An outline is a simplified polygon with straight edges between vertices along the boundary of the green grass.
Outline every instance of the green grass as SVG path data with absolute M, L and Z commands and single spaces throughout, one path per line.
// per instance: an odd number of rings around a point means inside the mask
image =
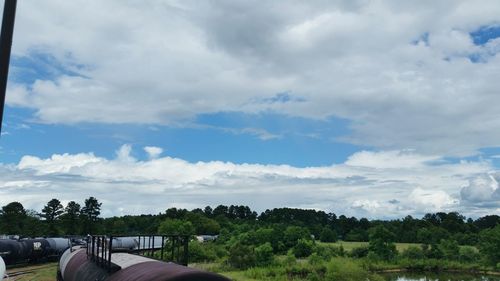
M 354 248 L 365 246 L 368 246 L 369 242 L 355 242 L 343 241 L 339 241 L 334 243 L 330 243 L 318 242 L 320 244 L 337 246 L 341 246 L 341 244 L 346 251 L 350 251 Z M 421 244 L 415 243 L 395 243 L 396 247 L 396 249 L 400 252 L 401 252 L 411 246 L 415 246 L 420 247 Z
M 13 275 L 7 280 L 24 281 L 29 281 L 33 280 L 40 281 L 51 281 L 56 280 L 57 267 L 57 263 L 47 263 L 49 264 L 32 265 L 24 267 L 19 267 L 8 269 L 7 272 L 8 275 Z M 24 274 L 15 275 L 22 272 L 24 272 Z
M 338 246 L 342 245 L 345 251 L 350 251 L 354 248 L 365 246 L 369 246 L 369 242 L 358 242 L 340 241 L 333 243 L 329 243 L 321 242 L 317 241 L 317 243 L 325 245 L 329 245 Z M 419 247 L 423 244 L 417 243 L 395 243 L 396 247 L 396 248 L 400 253 L 404 250 L 411 246 L 415 246 Z M 470 246 L 459 246 L 462 247 L 472 247 Z

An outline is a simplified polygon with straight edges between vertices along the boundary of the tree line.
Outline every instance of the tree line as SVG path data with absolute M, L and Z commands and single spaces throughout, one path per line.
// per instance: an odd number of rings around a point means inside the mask
M 369 220 L 365 218 L 348 217 L 318 210 L 289 208 L 275 208 L 258 214 L 247 206 L 237 205 L 198 208 L 192 210 L 172 208 L 156 215 L 128 215 L 119 217 L 99 218 L 102 204 L 94 197 L 89 197 L 81 204 L 71 200 L 64 207 L 58 199 L 51 199 L 38 213 L 34 210 L 26 210 L 20 202 L 11 202 L 0 209 L 0 233 L 27 236 L 83 235 L 91 233 L 105 233 L 127 235 L 146 233 L 155 233 L 166 219 L 172 226 L 163 225 L 163 229 L 187 228 L 191 234 L 220 234 L 221 230 L 231 230 L 234 226 L 243 224 L 263 226 L 297 226 L 305 228 L 312 236 L 325 241 L 334 241 L 338 239 L 346 241 L 369 241 L 369 230 L 375 226 L 382 225 L 396 237 L 394 242 L 419 243 L 437 242 L 444 238 L 453 240 L 462 245 L 475 245 L 482 230 L 493 228 L 500 223 L 500 215 L 488 215 L 476 219 L 468 218 L 456 212 L 442 212 L 425 214 L 421 219 L 408 216 L 401 219 L 385 220 Z
M 94 233 L 97 229 L 96 227 L 99 223 L 100 219 L 101 203 L 94 197 L 89 197 L 83 201 L 83 206 L 74 201 L 67 202 L 65 208 L 58 199 L 51 199 L 42 209 L 40 213 L 33 210 L 27 209 L 19 202 L 12 202 L 2 207 L 0 211 L 0 234 L 18 235 L 22 237 L 32 237 L 70 235 L 81 235 L 85 233 Z
M 247 206 L 237 205 L 198 208 L 191 210 L 179 208 L 170 208 L 158 214 L 117 216 L 106 218 L 100 218 L 102 204 L 94 197 L 88 197 L 81 205 L 73 200 L 64 205 L 57 199 L 50 200 L 39 212 L 25 209 L 20 202 L 11 202 L 0 209 L 0 234 L 15 234 L 25 237 L 96 234 L 119 235 L 133 235 L 149 233 L 193 235 L 219 235 L 215 244 L 190 243 L 190 261 L 212 261 L 222 258 L 235 267 L 269 264 L 275 255 L 292 255 L 297 258 L 309 257 L 314 254 L 327 258 L 329 256 L 348 256 L 354 258 L 368 258 L 380 260 L 410 259 L 414 265 L 416 260 L 448 260 L 466 262 L 474 262 L 480 259 L 486 263 L 495 265 L 500 262 L 500 215 L 488 215 L 476 219 L 468 218 L 456 212 L 446 212 L 429 213 L 420 218 L 409 216 L 400 219 L 386 220 L 371 220 L 364 218 L 349 217 L 317 210 L 288 208 L 277 208 L 265 211 L 259 214 Z M 327 244 L 338 240 L 362 242 L 369 242 L 364 246 L 355 248 L 348 252 L 341 247 L 332 247 Z M 401 253 L 396 251 L 395 242 L 418 243 Z

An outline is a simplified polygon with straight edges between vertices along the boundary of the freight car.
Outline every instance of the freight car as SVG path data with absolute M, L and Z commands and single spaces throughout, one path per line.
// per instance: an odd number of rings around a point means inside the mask
M 43 238 L 39 239 L 24 239 L 20 240 L 0 239 L 0 253 L 3 258 L 4 262 L 8 265 L 20 263 L 35 262 L 53 259 L 57 259 L 64 251 L 70 247 L 70 240 L 63 238 Z
M 84 281 L 95 280 L 118 281 L 148 281 L 152 280 L 159 281 L 228 281 L 230 280 L 220 275 L 191 268 L 173 263 L 169 263 L 142 256 L 121 252 L 117 253 L 113 253 L 111 259 L 113 265 L 109 268 L 100 266 L 98 262 L 89 258 L 86 249 L 68 249 L 61 257 L 59 264 L 57 279 L 59 281 Z
M 5 275 L 5 273 L 6 267 L 4 262 L 1 256 L 0 257 L 0 281 L 2 281 Z
M 59 261 L 57 277 L 57 281 L 87 281 L 91 280 L 120 281 L 215 281 L 230 281 L 226 277 L 213 273 L 187 267 L 187 253 L 189 237 L 153 235 L 149 236 L 127 237 L 111 237 L 101 236 L 89 237 L 89 241 L 86 246 L 71 247 L 64 252 Z M 167 255 L 178 262 L 185 264 L 183 265 L 163 261 L 163 254 Z

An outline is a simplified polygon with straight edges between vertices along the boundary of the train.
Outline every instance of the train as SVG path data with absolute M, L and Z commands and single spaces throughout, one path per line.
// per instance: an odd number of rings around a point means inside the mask
M 2 281 L 5 275 L 6 267 L 6 266 L 1 256 L 0 257 L 0 281 Z
M 165 262 L 144 256 L 123 252 L 115 252 L 111 253 L 111 262 L 109 267 L 105 266 L 98 260 L 89 258 L 88 248 L 73 247 L 65 251 L 60 259 L 57 274 L 57 281 L 88 281 L 92 280 L 113 281 L 216 281 L 228 281 L 231 280 L 221 275 L 192 268 L 170 262 Z
M 4 239 L 0 239 L 0 255 L 6 265 L 10 265 L 22 263 L 31 263 L 49 260 L 55 260 L 67 249 L 71 246 L 71 240 L 66 238 L 39 238 L 35 239 L 24 239 L 18 240 Z

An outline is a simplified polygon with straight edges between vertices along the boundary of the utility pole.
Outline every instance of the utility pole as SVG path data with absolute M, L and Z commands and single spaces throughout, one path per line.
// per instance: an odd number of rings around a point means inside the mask
M 6 91 L 7 85 L 9 65 L 12 43 L 14 25 L 17 0 L 5 0 L 3 14 L 1 31 L 0 38 L 0 134 L 1 132 L 3 115 L 5 104 Z

